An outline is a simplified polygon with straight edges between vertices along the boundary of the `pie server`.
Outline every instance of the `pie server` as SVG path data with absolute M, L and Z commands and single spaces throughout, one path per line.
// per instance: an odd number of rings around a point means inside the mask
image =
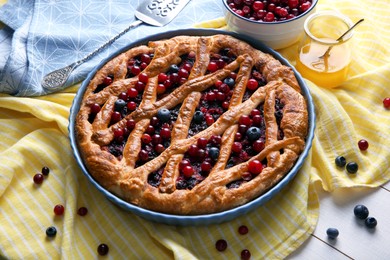
M 80 60 L 73 63 L 67 66 L 49 73 L 42 80 L 41 84 L 44 89 L 51 90 L 59 90 L 65 83 L 71 73 L 74 69 L 100 52 L 109 45 L 110 45 L 126 33 L 132 29 L 143 23 L 161 27 L 171 22 L 186 5 L 190 0 L 145 0 L 136 8 L 135 17 L 139 19 L 132 23 L 126 28 L 97 49 Z

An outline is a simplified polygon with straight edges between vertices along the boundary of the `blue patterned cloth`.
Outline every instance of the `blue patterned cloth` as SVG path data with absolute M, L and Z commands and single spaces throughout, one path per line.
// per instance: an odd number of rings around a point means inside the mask
M 6 25 L 0 30 L 0 93 L 5 93 L 17 96 L 37 96 L 47 94 L 51 92 L 42 88 L 41 81 L 45 74 L 63 67 L 83 58 L 136 20 L 134 12 L 141 0 L 50 0 L 8 0 L 6 4 L 0 8 L 0 21 Z M 130 31 L 102 52 L 77 68 L 71 75 L 64 88 L 72 85 L 84 79 L 90 70 L 104 58 L 123 46 L 143 37 L 169 30 L 193 27 L 195 23 L 223 16 L 222 1 L 218 0 L 197 0 L 190 2 L 172 22 L 163 27 L 154 27 L 144 23 Z

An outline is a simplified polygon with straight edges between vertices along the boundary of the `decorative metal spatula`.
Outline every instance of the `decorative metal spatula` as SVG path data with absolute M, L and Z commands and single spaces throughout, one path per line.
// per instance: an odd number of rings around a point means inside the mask
M 132 23 L 126 28 L 97 49 L 80 60 L 73 63 L 63 68 L 54 71 L 46 75 L 41 82 L 43 88 L 50 90 L 59 90 L 64 85 L 72 71 L 80 65 L 85 62 L 108 46 L 132 29 L 143 23 L 144 23 L 156 26 L 163 26 L 172 21 L 187 4 L 191 0 L 146 0 L 139 5 L 134 15 L 140 20 L 137 20 Z

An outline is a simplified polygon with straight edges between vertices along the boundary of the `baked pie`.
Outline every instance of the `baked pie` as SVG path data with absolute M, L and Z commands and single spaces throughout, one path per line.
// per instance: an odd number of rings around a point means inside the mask
M 152 41 L 125 51 L 101 67 L 87 85 L 75 122 L 76 140 L 85 165 L 92 176 L 103 187 L 126 201 L 143 208 L 164 213 L 182 215 L 193 215 L 215 213 L 236 207 L 254 199 L 269 189 L 288 173 L 305 147 L 305 140 L 308 130 L 308 112 L 305 99 L 292 69 L 282 64 L 272 56 L 254 48 L 247 43 L 232 36 L 219 34 L 211 36 L 178 36 L 168 39 Z

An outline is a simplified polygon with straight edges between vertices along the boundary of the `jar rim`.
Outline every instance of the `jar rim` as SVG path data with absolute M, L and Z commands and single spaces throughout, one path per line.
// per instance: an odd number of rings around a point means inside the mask
M 321 11 L 312 14 L 305 20 L 304 24 L 304 28 L 305 32 L 309 37 L 318 42 L 322 44 L 329 45 L 336 45 L 349 40 L 353 35 L 353 30 L 351 31 L 343 37 L 343 41 L 340 40 L 340 41 L 328 39 L 321 39 L 317 37 L 312 34 L 309 28 L 309 24 L 315 19 L 319 17 L 331 17 L 336 18 L 345 23 L 348 27 L 348 29 L 352 27 L 353 23 L 350 18 L 336 11 Z

